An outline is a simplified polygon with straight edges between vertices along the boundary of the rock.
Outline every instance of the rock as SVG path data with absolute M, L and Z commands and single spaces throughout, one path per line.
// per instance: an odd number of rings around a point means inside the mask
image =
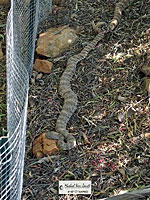
M 45 137 L 43 137 L 43 154 L 46 155 L 50 155 L 55 153 L 59 151 L 58 147 L 57 146 L 57 140 L 52 140 L 48 139 L 45 135 Z
M 47 138 L 46 139 L 45 133 L 42 133 L 39 137 L 34 140 L 33 145 L 33 152 L 34 156 L 37 156 L 35 157 L 40 158 L 44 156 L 53 154 L 58 152 L 60 150 L 57 147 L 57 141 L 55 140 L 51 140 Z
M 37 46 L 36 51 L 37 53 L 44 56 L 53 58 L 61 54 L 61 53 L 65 51 L 76 41 L 77 37 L 76 32 L 75 30 L 70 28 L 71 27 L 64 26 L 60 26 L 62 27 L 55 28 L 51 28 L 47 30 L 47 32 L 40 34 L 39 38 L 37 42 Z
M 46 60 L 37 59 L 35 60 L 34 69 L 37 70 L 38 72 L 49 73 L 50 73 L 53 65 L 54 64 Z

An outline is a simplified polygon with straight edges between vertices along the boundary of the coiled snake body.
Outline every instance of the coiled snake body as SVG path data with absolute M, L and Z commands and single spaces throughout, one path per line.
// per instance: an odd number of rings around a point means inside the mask
M 80 53 L 69 58 L 68 60 L 66 69 L 62 75 L 60 80 L 59 89 L 59 93 L 64 99 L 64 104 L 56 123 L 56 128 L 55 126 L 56 131 L 46 132 L 46 137 L 50 139 L 54 139 L 58 140 L 58 147 L 63 150 L 69 150 L 75 147 L 76 145 L 76 141 L 74 137 L 66 130 L 66 126 L 70 118 L 76 109 L 77 107 L 77 95 L 72 91 L 70 82 L 74 73 L 76 69 L 76 65 L 82 60 L 86 58 L 88 54 L 96 45 L 99 41 L 103 39 L 105 33 L 111 31 L 115 28 L 119 21 L 121 17 L 122 11 L 130 1 L 128 0 L 121 0 L 116 6 L 113 19 L 110 23 L 107 31 L 100 32 L 94 39 L 94 40 L 87 45 Z

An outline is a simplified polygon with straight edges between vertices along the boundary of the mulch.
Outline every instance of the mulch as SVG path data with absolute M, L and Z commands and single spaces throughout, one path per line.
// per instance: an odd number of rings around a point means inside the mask
M 3 55 L 4 56 L 0 58 L 0 137 L 2 134 L 3 129 L 7 130 L 6 123 L 7 112 L 6 109 L 7 105 L 6 104 L 6 55 L 5 57 L 6 51 L 6 39 L 5 41 L 6 33 L 6 21 L 7 13 L 9 9 L 8 5 L 3 5 L 5 6 L 0 6 L 0 38 L 1 48 Z
M 93 40 L 96 34 L 92 27 L 92 21 L 97 22 L 102 21 L 106 22 L 106 26 L 112 19 L 116 1 L 110 0 L 105 1 L 101 0 L 71 1 L 67 0 L 53 7 L 53 11 L 39 27 L 39 32 L 44 32 L 47 28 L 68 25 L 78 30 L 79 39 L 75 45 L 67 51 L 59 61 L 55 62 L 52 72 L 48 75 L 43 74 L 42 80 L 36 80 L 35 84 L 30 83 L 30 90 L 29 95 L 35 98 L 35 106 L 32 108 L 28 107 L 28 123 L 26 145 L 26 150 L 24 172 L 23 199 L 28 200 L 75 199 L 79 200 L 88 199 L 100 199 L 113 196 L 125 191 L 133 191 L 137 189 L 141 189 L 150 184 L 150 140 L 148 136 L 150 132 L 149 123 L 150 125 L 149 99 L 146 93 L 142 91 L 140 85 L 144 76 L 140 71 L 140 67 L 147 63 L 146 56 L 149 43 L 146 32 L 149 28 L 150 20 L 150 0 L 134 1 L 123 13 L 121 21 L 115 30 L 107 35 L 89 54 L 87 58 L 79 63 L 72 81 L 72 88 L 78 96 L 78 107 L 68 123 L 68 129 L 75 137 L 77 141 L 77 147 L 69 151 L 64 151 L 40 161 L 33 156 L 32 151 L 32 143 L 37 136 L 48 130 L 54 130 L 56 121 L 63 104 L 63 100 L 58 94 L 58 86 L 60 77 L 66 66 L 66 62 L 70 56 L 79 53 L 89 41 Z M 92 180 L 92 195 L 58 195 L 58 180 Z M 127 116 L 123 114 L 128 110 L 133 110 L 132 114 Z M 120 119 L 121 114 L 125 116 L 123 120 Z

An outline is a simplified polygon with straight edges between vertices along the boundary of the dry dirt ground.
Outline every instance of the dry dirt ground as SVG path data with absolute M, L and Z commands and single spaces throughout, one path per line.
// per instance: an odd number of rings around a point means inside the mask
M 5 39 L 6 31 L 6 21 L 7 13 L 9 9 L 8 6 L 0 6 L 0 44 L 1 42 L 0 49 L 2 46 L 2 51 L 4 55 L 1 59 L 0 57 L 0 136 L 1 134 L 2 128 L 6 129 L 7 128 L 6 125 L 6 59 L 5 55 L 6 49 Z
M 68 129 L 75 137 L 77 141 L 77 147 L 69 151 L 65 151 L 49 157 L 43 161 L 35 158 L 32 153 L 32 143 L 37 136 L 48 130 L 53 130 L 58 116 L 63 104 L 63 99 L 59 96 L 57 91 L 60 77 L 65 68 L 67 60 L 70 56 L 78 53 L 83 49 L 85 45 L 96 36 L 91 24 L 94 19 L 95 22 L 102 21 L 106 22 L 106 27 L 112 18 L 116 1 L 112 0 L 67 0 L 53 6 L 52 14 L 39 26 L 39 32 L 43 32 L 48 28 L 63 25 L 68 25 L 78 30 L 79 39 L 75 45 L 62 55 L 64 57 L 54 64 L 52 71 L 49 75 L 43 75 L 42 80 L 36 80 L 35 84 L 30 83 L 30 96 L 35 97 L 35 106 L 32 108 L 28 107 L 28 123 L 24 172 L 23 199 L 27 200 L 82 199 L 100 199 L 112 196 L 118 194 L 123 191 L 140 189 L 150 185 L 150 128 L 149 99 L 146 92 L 141 89 L 141 85 L 144 75 L 140 71 L 140 67 L 147 64 L 147 51 L 150 39 L 148 40 L 149 35 L 148 30 L 150 27 L 150 0 L 142 0 L 136 1 L 125 10 L 120 23 L 112 33 L 107 34 L 95 49 L 89 53 L 88 57 L 77 65 L 77 69 L 72 81 L 72 87 L 78 96 L 78 108 L 71 118 L 68 124 Z M 92 180 L 92 195 L 58 195 L 58 180 Z M 126 113 L 123 121 L 120 113 Z
M 43 75 L 41 82 L 37 80 L 35 85 L 31 84 L 30 91 L 30 96 L 35 96 L 35 107 L 29 109 L 25 164 L 24 175 L 23 198 L 35 200 L 68 199 L 99 199 L 115 195 L 123 191 L 130 190 L 140 189 L 150 184 L 150 141 L 148 133 L 150 133 L 149 122 L 150 124 L 149 104 L 149 100 L 146 93 L 142 91 L 140 86 L 144 75 L 140 71 L 141 64 L 145 65 L 147 62 L 146 58 L 148 45 L 148 30 L 150 27 L 150 0 L 136 1 L 125 10 L 120 23 L 114 31 L 106 36 L 93 51 L 89 53 L 88 57 L 77 65 L 77 69 L 75 75 L 72 80 L 72 87 L 78 96 L 78 107 L 68 124 L 68 130 L 75 135 L 77 142 L 77 147 L 69 151 L 61 152 L 56 155 L 51 156 L 45 162 L 37 163 L 38 159 L 34 158 L 32 152 L 32 143 L 37 136 L 48 130 L 53 130 L 58 116 L 63 104 L 63 100 L 58 94 L 58 85 L 60 77 L 65 68 L 67 60 L 70 56 L 79 53 L 89 41 L 91 41 L 95 36 L 91 23 L 101 21 L 106 22 L 106 27 L 112 18 L 116 1 L 110 0 L 106 1 L 102 0 L 70 1 L 68 0 L 54 6 L 52 14 L 40 25 L 39 30 L 41 32 L 51 27 L 56 27 L 60 25 L 67 25 L 79 30 L 79 40 L 73 47 L 63 54 L 64 58 L 56 62 L 50 75 Z M 82 195 L 72 196 L 62 195 L 58 195 L 58 180 L 92 180 L 92 193 L 90 196 Z M 124 112 L 129 109 L 128 113 L 129 117 L 125 116 L 125 120 L 121 121 L 121 116 L 120 112 Z

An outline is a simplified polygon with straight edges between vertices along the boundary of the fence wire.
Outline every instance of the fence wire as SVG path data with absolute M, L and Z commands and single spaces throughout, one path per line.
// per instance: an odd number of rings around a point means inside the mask
M 7 19 L 6 31 L 7 71 L 7 131 L 3 131 L 3 135 L 0 139 L 0 200 L 17 200 L 21 199 L 22 186 L 23 180 L 24 157 L 25 151 L 26 123 L 27 115 L 28 97 L 29 83 L 29 79 L 31 74 L 34 57 L 35 43 L 39 19 L 40 15 L 40 20 L 44 20 L 44 13 L 47 13 L 47 8 L 49 11 L 51 6 L 52 0 L 41 0 L 39 5 L 39 0 L 11 0 L 11 7 Z

